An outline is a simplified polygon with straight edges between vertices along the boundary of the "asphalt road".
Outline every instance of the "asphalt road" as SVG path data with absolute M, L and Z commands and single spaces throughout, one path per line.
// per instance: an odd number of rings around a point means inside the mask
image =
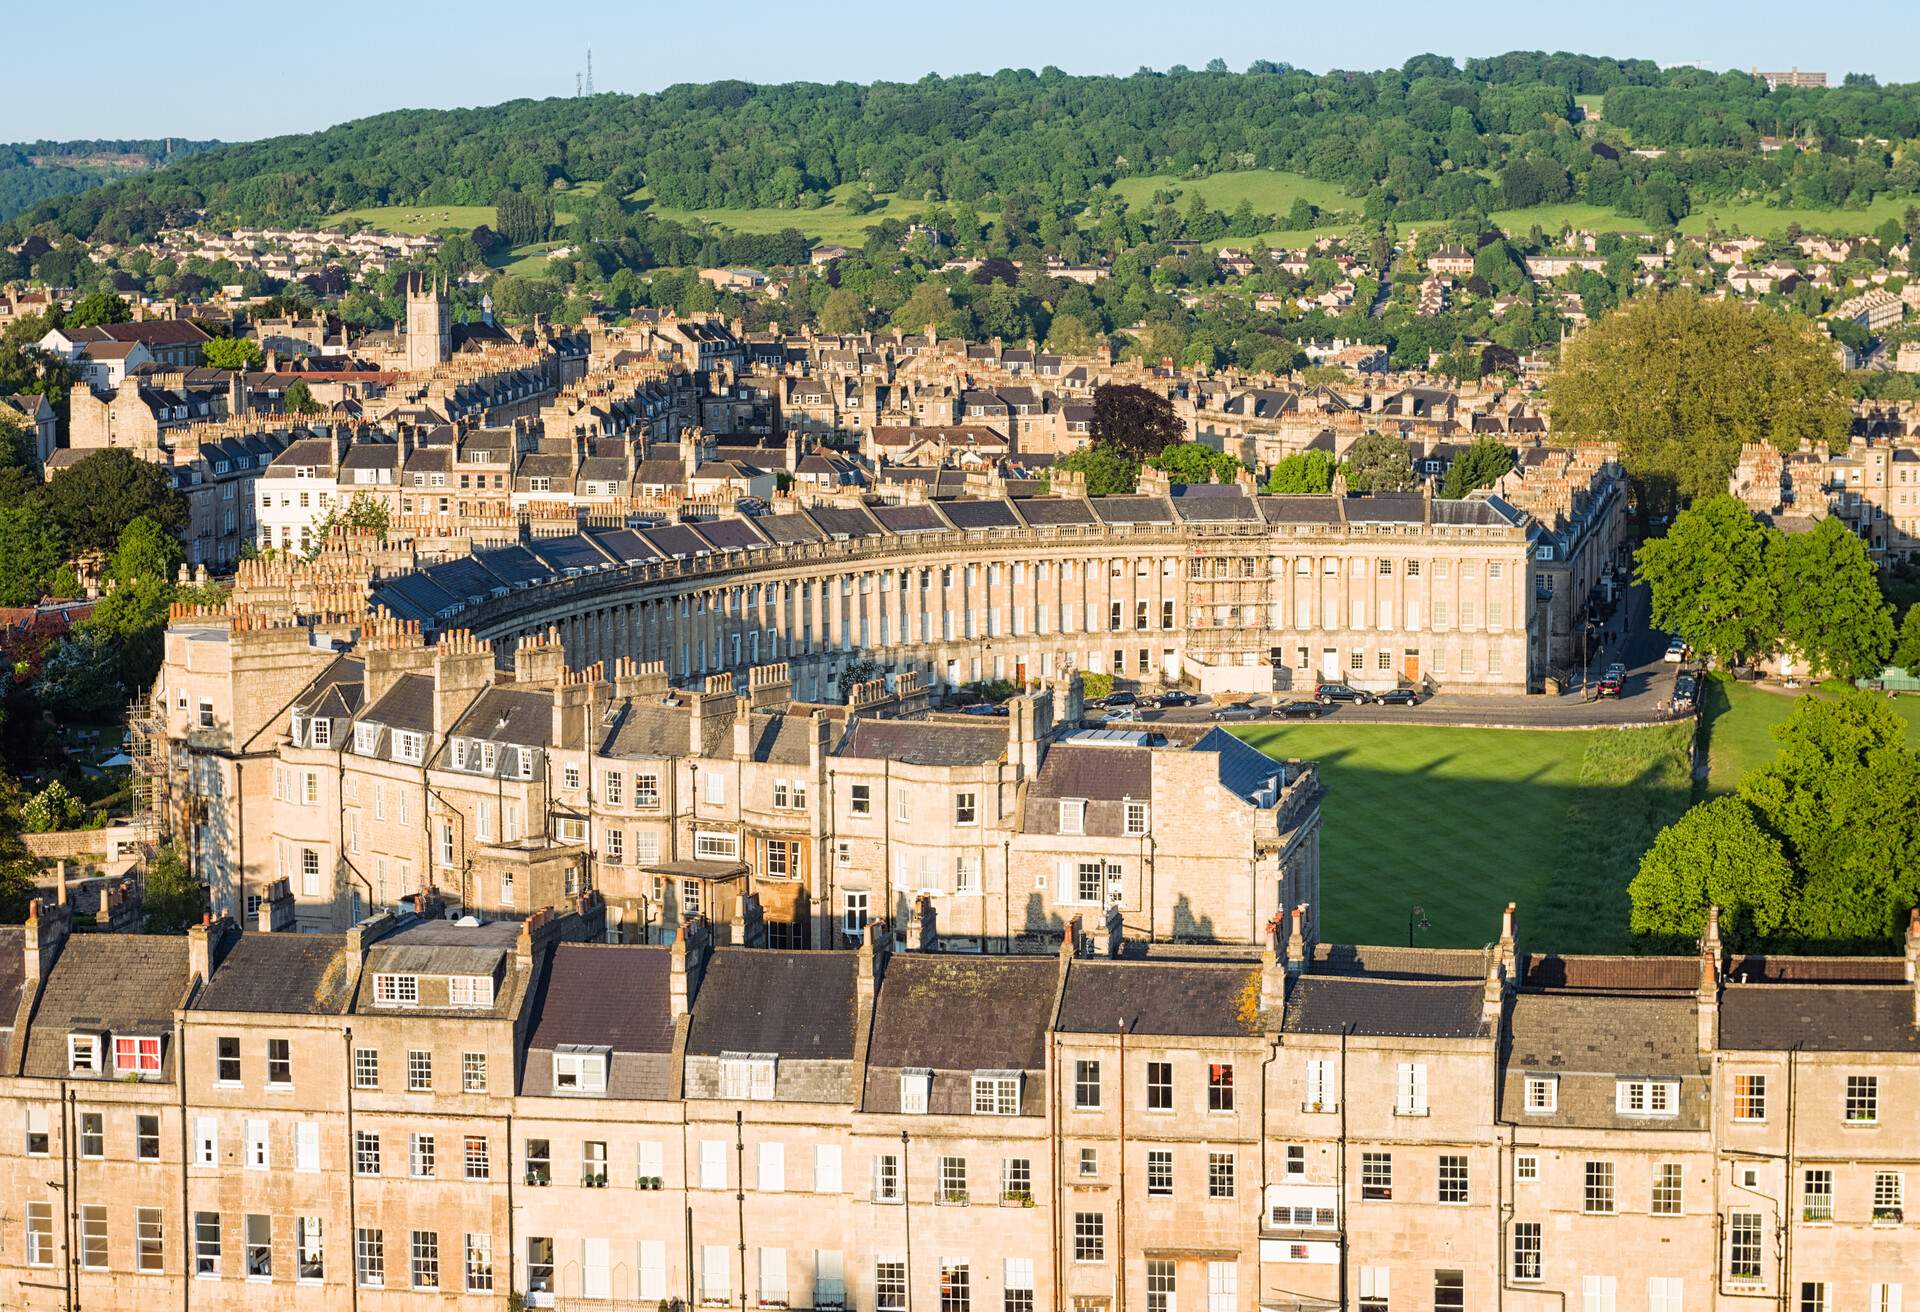
M 1611 624 L 1613 640 L 1592 654 L 1590 684 L 1595 687 L 1608 664 L 1618 661 L 1627 667 L 1620 698 L 1591 699 L 1590 687 L 1575 687 L 1555 696 L 1488 696 L 1440 692 L 1416 707 L 1337 703 L 1323 709 L 1321 721 L 1442 725 L 1502 725 L 1549 728 L 1563 728 L 1649 722 L 1672 717 L 1669 709 L 1678 666 L 1664 662 L 1669 636 L 1647 626 L 1647 595 L 1643 588 L 1633 588 Z M 1130 722 L 1190 724 L 1210 722 L 1215 707 L 1204 704 L 1196 707 L 1139 710 L 1133 721 L 1111 721 L 1117 725 Z M 1303 698 L 1303 693 L 1282 692 L 1253 699 L 1256 705 L 1269 708 Z M 1290 721 L 1269 713 L 1254 721 L 1236 720 L 1227 723 L 1318 722 L 1305 720 Z

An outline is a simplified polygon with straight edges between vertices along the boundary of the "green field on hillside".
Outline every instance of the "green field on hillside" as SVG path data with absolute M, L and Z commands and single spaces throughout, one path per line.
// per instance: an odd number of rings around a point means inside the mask
M 1489 219 L 1507 233 L 1525 236 L 1535 224 L 1551 237 L 1565 227 L 1596 232 L 1643 232 L 1648 230 L 1645 222 L 1602 206 L 1573 202 L 1491 212 Z
M 1276 170 L 1255 169 L 1213 174 L 1203 178 L 1182 178 L 1171 175 L 1148 175 L 1119 179 L 1111 188 L 1133 207 L 1147 205 L 1157 190 L 1171 190 L 1178 194 L 1177 205 L 1183 210 L 1191 193 L 1197 191 L 1210 207 L 1230 213 L 1245 199 L 1256 211 L 1284 216 L 1298 198 L 1303 198 L 1325 211 L 1358 210 L 1360 204 L 1339 186 L 1296 173 Z
M 1317 760 L 1326 786 L 1322 848 L 1322 936 L 1333 942 L 1405 943 L 1412 906 L 1420 906 L 1432 928 L 1417 933 L 1416 942 L 1431 946 L 1480 946 L 1496 936 L 1501 908 L 1517 901 L 1528 945 L 1610 951 L 1628 946 L 1628 884 L 1651 837 L 1683 810 L 1689 801 L 1688 727 L 1557 732 L 1329 723 L 1248 728 L 1240 735 L 1274 755 Z
M 1687 234 L 1705 234 L 1711 224 L 1724 233 L 1738 230 L 1746 235 L 1767 236 L 1783 234 L 1788 225 L 1796 223 L 1808 232 L 1842 235 L 1867 234 L 1890 218 L 1899 219 L 1907 208 L 1920 203 L 1913 197 L 1882 196 L 1863 208 L 1824 208 L 1786 209 L 1751 203 L 1708 204 L 1682 219 L 1678 227 Z
M 483 224 L 492 225 L 495 221 L 495 207 L 470 205 L 466 206 L 397 206 L 369 207 L 343 212 L 331 217 L 330 222 L 360 220 L 381 231 L 404 234 L 431 234 L 450 229 L 470 230 Z M 562 224 L 571 221 L 571 214 L 557 208 L 555 221 Z

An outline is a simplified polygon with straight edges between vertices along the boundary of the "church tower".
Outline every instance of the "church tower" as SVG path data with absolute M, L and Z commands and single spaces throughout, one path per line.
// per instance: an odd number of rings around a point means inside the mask
M 426 275 L 409 275 L 406 284 L 405 366 L 409 371 L 428 370 L 451 359 L 451 316 L 447 283 Z

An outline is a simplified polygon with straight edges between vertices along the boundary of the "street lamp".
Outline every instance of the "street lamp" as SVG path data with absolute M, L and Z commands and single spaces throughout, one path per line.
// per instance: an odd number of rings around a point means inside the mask
M 1416 905 L 1411 908 L 1408 926 L 1408 947 L 1413 948 L 1416 931 L 1423 931 L 1431 928 L 1431 923 L 1427 920 L 1422 906 Z

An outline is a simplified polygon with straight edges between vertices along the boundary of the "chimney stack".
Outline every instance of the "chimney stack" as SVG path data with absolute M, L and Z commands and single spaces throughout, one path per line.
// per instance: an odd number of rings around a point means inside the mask
M 281 877 L 266 885 L 257 911 L 256 928 L 261 933 L 287 932 L 293 930 L 296 923 L 296 906 L 288 878 Z
M 1717 905 L 1709 905 L 1707 922 L 1699 945 L 1700 971 L 1696 993 L 1699 1050 L 1704 1054 L 1713 1051 L 1717 1045 L 1719 990 L 1722 977 L 1723 961 L 1720 931 L 1720 910 Z

